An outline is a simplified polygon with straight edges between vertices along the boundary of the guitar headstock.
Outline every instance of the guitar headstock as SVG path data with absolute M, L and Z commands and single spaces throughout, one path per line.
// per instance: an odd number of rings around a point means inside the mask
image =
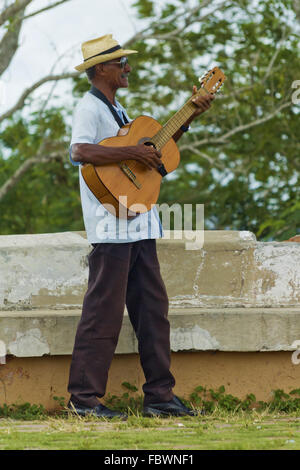
M 223 84 L 226 78 L 224 74 L 218 67 L 214 67 L 203 75 L 199 80 L 202 89 L 204 89 L 207 93 L 214 94 L 219 91 L 219 90 Z

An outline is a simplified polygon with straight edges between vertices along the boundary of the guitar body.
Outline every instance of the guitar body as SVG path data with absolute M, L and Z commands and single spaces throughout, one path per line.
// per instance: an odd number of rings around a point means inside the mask
M 120 167 L 120 163 L 114 163 L 97 166 L 86 164 L 82 167 L 82 175 L 87 185 L 100 202 L 111 212 L 118 217 L 123 218 L 130 218 L 142 213 L 149 211 L 153 205 L 157 202 L 160 190 L 162 175 L 155 169 L 150 170 L 143 164 L 135 160 L 128 160 L 120 162 L 126 166 L 125 172 Z M 102 140 L 99 145 L 110 147 L 118 147 L 133 146 L 143 143 L 150 143 L 152 137 L 163 127 L 155 119 L 145 116 L 140 116 L 129 124 L 120 129 L 119 135 Z M 176 169 L 180 161 L 180 154 L 177 146 L 174 140 L 170 139 L 160 150 L 162 155 L 161 160 L 165 167 L 168 174 Z
M 163 126 L 154 119 L 146 116 L 140 116 L 131 123 L 122 127 L 117 136 L 102 140 L 99 145 L 110 147 L 118 147 L 135 146 L 139 144 L 154 145 L 162 154 L 161 161 L 163 166 L 159 171 L 155 169 L 150 170 L 142 163 L 131 159 L 116 163 L 111 163 L 99 166 L 88 164 L 83 165 L 81 169 L 82 175 L 86 183 L 95 196 L 106 208 L 110 212 L 120 218 L 130 218 L 150 210 L 157 201 L 159 194 L 162 177 L 176 169 L 180 161 L 180 154 L 177 146 L 172 137 L 188 119 L 194 114 L 195 109 L 192 98 Z M 194 96 L 203 96 L 208 93 L 215 94 L 222 85 L 226 77 L 218 67 L 214 67 L 200 79 L 201 86 Z

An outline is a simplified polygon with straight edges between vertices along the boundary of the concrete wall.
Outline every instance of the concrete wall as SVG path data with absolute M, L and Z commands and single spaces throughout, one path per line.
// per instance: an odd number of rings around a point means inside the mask
M 268 399 L 272 389 L 281 388 L 289 389 L 299 387 L 300 365 L 292 363 L 292 354 L 300 337 L 300 244 L 291 242 L 260 243 L 251 232 L 207 231 L 204 235 L 204 243 L 201 249 L 186 250 L 186 244 L 191 234 L 182 239 L 175 238 L 182 234 L 166 232 L 165 238 L 157 242 L 159 258 L 170 301 L 172 368 L 177 380 L 176 393 L 186 397 L 198 384 L 213 387 L 225 385 L 227 391 L 242 397 L 251 392 L 256 393 L 259 399 Z M 67 232 L 54 234 L 0 236 L 0 340 L 6 345 L 7 353 L 6 364 L 0 365 L 0 402 L 28 401 L 43 404 L 49 408 L 53 407 L 53 395 L 68 397 L 66 389 L 70 359 L 88 277 L 87 256 L 91 248 L 82 233 Z M 121 381 L 133 382 L 141 389 L 144 380 L 137 353 L 137 342 L 125 310 L 124 320 L 119 342 L 109 378 L 108 393 L 122 394 Z

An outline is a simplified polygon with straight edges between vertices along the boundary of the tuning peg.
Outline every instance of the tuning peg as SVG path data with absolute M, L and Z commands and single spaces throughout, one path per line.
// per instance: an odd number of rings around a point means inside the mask
M 208 71 L 207 71 L 200 77 L 199 77 L 198 81 L 199 81 L 201 85 L 202 83 L 205 79 L 208 74 Z
M 215 93 L 219 93 L 219 92 L 223 85 L 224 81 L 224 80 L 219 79 L 217 83 L 215 85 L 215 91 L 216 89 Z

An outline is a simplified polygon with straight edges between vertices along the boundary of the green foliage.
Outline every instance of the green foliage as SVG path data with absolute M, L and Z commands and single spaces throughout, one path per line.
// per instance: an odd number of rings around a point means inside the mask
M 59 407 L 64 408 L 66 407 L 65 400 L 65 398 L 60 396 L 61 397 L 55 396 L 53 396 L 53 400 L 56 402 Z
M 285 101 L 290 100 L 292 82 L 300 76 L 298 34 L 293 2 L 286 0 L 265 2 L 235 1 L 229 2 L 217 13 L 210 14 L 204 22 L 201 18 L 204 13 L 200 7 L 190 19 L 185 3 L 180 1 L 159 3 L 141 0 L 135 3 L 139 18 L 148 21 L 147 39 L 131 43 L 130 47 L 137 49 L 140 53 L 131 57 L 130 92 L 120 92 L 124 103 L 132 119 L 141 114 L 149 114 L 164 123 L 190 95 L 192 86 L 205 69 L 217 64 L 228 77 L 221 93 L 214 102 L 213 107 L 192 124 L 192 131 L 182 137 L 178 145 L 182 147 L 180 167 L 170 176 L 164 179 L 158 203 L 205 204 L 205 219 L 206 229 L 252 230 L 260 239 L 267 240 L 273 239 L 284 240 L 300 231 L 300 216 L 298 208 L 299 192 L 298 130 L 299 126 L 299 109 L 295 106 L 286 107 L 274 113 Z M 220 139 L 229 132 L 229 138 Z M 171 35 L 178 30 L 179 34 Z
M 225 388 L 222 384 L 217 390 L 210 389 L 208 390 L 202 386 L 196 387 L 190 396 L 190 402 L 197 408 L 201 408 L 207 413 L 212 413 L 217 409 L 229 412 L 233 412 L 241 410 L 245 411 L 249 411 L 253 409 L 257 411 L 282 412 L 287 413 L 300 411 L 300 398 L 294 396 L 296 395 L 300 396 L 300 389 L 295 389 L 287 393 L 280 389 L 273 391 L 273 397 L 269 402 L 259 401 L 257 402 L 254 394 L 252 393 L 247 394 L 246 398 L 242 400 L 230 394 L 225 394 Z
M 91 86 L 87 78 L 88 77 L 84 75 L 83 77 L 77 77 L 73 79 L 74 84 L 73 87 L 73 96 L 78 97 L 82 97 L 84 93 L 85 93 L 89 90 Z
M 300 411 L 300 389 L 295 389 L 287 393 L 280 389 L 273 391 L 273 400 L 269 403 L 259 401 L 259 406 L 262 410 L 267 408 L 270 411 L 278 411 L 286 413 L 290 413 L 296 411 Z M 294 395 L 298 395 L 299 397 L 294 397 Z
M 5 404 L 1 407 L 0 405 L 0 418 L 7 418 L 25 420 L 42 419 L 46 417 L 47 413 L 45 409 L 42 405 L 38 405 L 34 404 L 32 405 L 27 402 L 23 404 L 17 404 L 7 405 Z
M 133 6 L 137 8 L 138 13 L 140 17 L 141 18 L 151 16 L 154 14 L 154 8 L 153 1 L 148 0 L 145 0 L 141 1 L 137 1 Z
M 136 386 L 133 385 L 128 382 L 123 382 L 122 385 L 127 391 L 125 392 L 119 397 L 115 395 L 108 394 L 105 398 L 105 405 L 114 409 L 119 410 L 124 412 L 129 410 L 134 413 L 142 411 L 143 401 L 143 397 L 136 394 L 138 390 Z
M 206 414 L 210 414 L 216 412 L 216 410 L 227 412 L 234 412 L 255 410 L 258 412 L 262 412 L 266 410 L 270 412 L 281 412 L 285 413 L 300 412 L 300 389 L 295 389 L 287 393 L 279 389 L 273 391 L 272 398 L 269 402 L 257 401 L 256 396 L 252 393 L 248 393 L 244 399 L 239 398 L 227 393 L 223 385 L 215 389 L 208 389 L 204 386 L 200 385 L 191 393 L 189 399 L 180 398 L 189 407 L 193 407 L 200 410 Z M 106 401 L 106 405 L 122 411 L 130 410 L 134 413 L 142 413 L 143 397 L 136 394 L 138 388 L 125 381 L 122 385 L 129 391 L 124 393 L 121 397 L 107 395 Z
M 7 234 L 55 232 L 69 230 L 82 230 L 83 226 L 78 181 L 78 170 L 70 164 L 68 154 L 68 142 L 66 142 L 66 135 L 69 131 L 66 126 L 62 109 L 48 109 L 42 113 L 32 113 L 29 119 L 18 115 L 10 119 L 0 136 L 0 147 L 5 148 L 5 155 L 9 150 L 9 158 L 0 153 L 0 188 L 27 159 L 34 157 L 40 152 L 40 148 L 45 148 L 44 153 L 56 152 L 59 157 L 47 163 L 35 164 L 26 172 L 20 180 L 7 194 L 0 202 L 0 234 Z
M 128 382 L 124 382 L 123 381 L 122 386 L 132 392 L 134 392 L 138 391 L 137 387 L 136 386 L 131 384 Z
M 269 402 L 261 401 L 257 401 L 254 393 L 248 393 L 246 398 L 242 399 L 226 393 L 224 385 L 220 386 L 215 390 L 201 385 L 196 387 L 190 395 L 188 399 L 180 398 L 187 407 L 199 409 L 203 414 L 208 415 L 218 412 L 228 413 L 249 412 L 254 409 L 258 413 L 263 411 L 286 413 L 300 412 L 300 389 L 294 389 L 287 393 L 280 389 L 272 391 L 272 398 Z M 136 386 L 127 382 L 123 382 L 122 385 L 126 391 L 120 396 L 108 394 L 104 397 L 105 405 L 113 409 L 130 413 L 134 415 L 141 415 L 143 410 L 143 396 L 138 394 L 138 390 Z M 42 405 L 26 403 L 22 404 L 14 404 L 10 405 L 4 404 L 0 409 L 0 418 L 8 418 L 24 420 L 42 419 L 48 416 L 49 414 Z M 56 416 L 66 416 L 65 412 L 66 406 L 64 397 L 60 397 L 54 396 L 53 399 L 62 413 L 56 413 Z
M 279 236 L 280 238 L 285 240 L 291 237 L 299 231 L 300 209 L 300 204 L 297 200 L 295 203 L 293 201 L 287 204 L 282 204 L 281 212 L 281 216 L 279 219 L 275 220 L 268 218 L 265 222 L 261 224 L 257 233 L 258 237 L 267 233 L 272 237 Z
M 210 413 L 214 411 L 217 407 L 222 410 L 228 411 L 249 410 L 251 409 L 253 404 L 256 402 L 256 398 L 254 394 L 250 393 L 244 400 L 240 400 L 240 399 L 230 394 L 225 394 L 225 388 L 222 384 L 215 392 L 212 388 L 207 391 L 206 387 L 200 386 L 196 387 L 194 391 L 191 393 L 190 398 L 191 403 L 197 408 L 202 408 L 206 413 Z

